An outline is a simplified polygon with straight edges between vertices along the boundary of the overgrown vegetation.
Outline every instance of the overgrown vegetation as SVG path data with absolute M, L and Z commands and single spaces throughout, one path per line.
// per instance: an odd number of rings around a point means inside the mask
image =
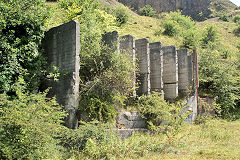
M 0 137 L 0 159 L 34 159 L 51 158 L 56 159 L 61 158 L 60 153 L 63 148 L 58 145 L 60 141 L 61 133 L 63 131 L 62 120 L 66 114 L 62 111 L 61 107 L 57 106 L 57 102 L 53 99 L 46 98 L 46 92 L 36 94 L 32 94 L 28 92 L 24 92 L 17 86 L 16 93 L 16 97 L 10 97 L 5 94 L 0 95 Z
M 0 93 L 7 92 L 10 94 L 14 94 L 13 91 L 13 84 L 17 81 L 19 76 L 23 77 L 27 83 L 28 90 L 32 90 L 37 89 L 40 78 L 39 78 L 43 73 L 43 69 L 44 61 L 42 56 L 42 52 L 39 46 L 44 35 L 44 23 L 46 19 L 50 13 L 49 9 L 45 5 L 45 0 L 31 0 L 33 1 L 26 0 L 22 1 L 22 0 L 5 0 L 0 2 Z

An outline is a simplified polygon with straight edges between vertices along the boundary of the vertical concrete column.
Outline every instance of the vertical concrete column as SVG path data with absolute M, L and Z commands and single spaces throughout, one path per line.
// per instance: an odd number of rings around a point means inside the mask
M 149 43 L 148 39 L 143 38 L 145 39 L 140 39 L 135 41 L 136 53 L 136 57 L 138 62 L 139 72 L 137 75 L 137 80 L 139 84 L 139 88 L 137 90 L 137 95 L 140 96 L 143 94 L 149 95 L 150 93 L 150 54 Z
M 78 124 L 76 113 L 78 108 L 79 103 L 78 98 L 79 100 L 79 82 L 80 80 L 79 75 L 80 63 L 79 65 L 80 58 L 79 60 L 80 46 L 80 29 L 78 21 L 71 21 L 60 26 L 53 28 L 46 32 L 45 37 L 43 41 L 43 45 L 47 59 L 48 64 L 52 67 L 52 66 L 56 66 L 59 70 L 60 76 L 58 81 L 47 81 L 45 85 L 47 87 L 51 87 L 50 91 L 48 96 L 52 97 L 55 96 L 58 103 L 63 106 L 68 113 L 68 115 L 65 121 L 65 125 L 70 128 L 76 128 Z M 53 68 L 50 72 L 54 72 Z
M 175 46 L 164 46 L 166 47 L 162 47 L 163 55 L 163 79 L 164 99 L 171 101 L 178 96 L 178 62 L 176 48 Z
M 198 56 L 196 51 L 194 51 L 192 55 L 193 69 L 193 75 L 194 85 L 195 87 L 193 88 L 197 89 L 199 87 L 198 78 Z
M 133 74 L 132 72 L 133 86 L 134 90 L 133 91 L 133 97 L 136 97 L 136 89 L 135 91 L 136 85 L 136 73 L 135 71 L 136 63 L 135 46 L 135 38 L 133 36 L 129 35 L 125 35 L 125 36 L 120 37 L 120 45 L 119 43 L 120 52 L 124 52 L 130 55 L 131 56 L 131 60 L 134 68 Z
M 114 32 L 108 32 L 102 35 L 102 39 L 105 45 L 108 45 L 106 46 L 111 47 L 115 52 L 116 50 L 118 54 L 120 52 L 119 47 L 119 35 L 117 31 L 112 31 Z
M 150 76 L 151 92 L 153 91 L 163 93 L 163 82 L 162 78 L 163 74 L 163 54 L 161 48 L 161 42 L 158 42 L 154 43 L 150 43 Z
M 188 50 L 186 49 L 180 49 L 182 50 L 177 50 L 178 60 L 178 89 L 180 94 L 186 95 L 190 93 L 190 89 L 192 88 L 192 82 L 193 76 L 192 78 L 193 67 L 191 58 L 192 56 L 188 54 Z

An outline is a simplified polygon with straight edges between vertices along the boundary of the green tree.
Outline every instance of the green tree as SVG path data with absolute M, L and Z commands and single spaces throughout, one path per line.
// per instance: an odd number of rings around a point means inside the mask
M 28 89 L 31 90 L 35 89 L 38 85 L 39 80 L 39 76 L 43 73 L 42 67 L 44 63 L 41 51 L 39 47 L 42 39 L 44 35 L 44 24 L 46 19 L 49 15 L 49 11 L 45 5 L 45 0 L 2 0 L 0 3 L 0 93 L 7 92 L 12 92 L 12 88 L 13 84 L 17 81 L 19 76 L 23 76 L 27 83 Z

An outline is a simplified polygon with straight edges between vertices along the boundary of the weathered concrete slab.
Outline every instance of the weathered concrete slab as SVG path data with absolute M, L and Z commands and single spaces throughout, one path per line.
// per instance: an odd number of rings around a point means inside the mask
M 118 53 L 120 52 L 119 47 L 119 35 L 117 31 L 112 31 L 114 32 L 108 32 L 102 35 L 102 39 L 105 45 L 107 45 L 109 47 L 113 47 L 112 49 Z
M 176 83 L 172 83 L 174 84 L 164 84 L 164 90 L 163 88 L 164 92 L 164 99 L 170 101 L 171 101 L 178 96 L 178 84 Z
M 136 67 L 135 69 L 136 65 L 136 61 L 135 46 L 135 38 L 133 36 L 129 35 L 125 35 L 125 36 L 120 37 L 120 43 L 119 45 L 120 49 L 120 53 L 122 53 L 123 52 L 128 54 L 131 55 L 131 60 L 133 64 L 134 70 L 132 74 L 133 82 L 133 86 L 134 90 L 133 93 L 133 97 L 136 97 L 136 89 L 135 91 L 136 85 L 136 71 L 135 73 Z
M 178 81 L 178 63 L 176 47 L 174 46 L 164 46 L 163 48 L 162 46 L 163 56 L 163 82 L 164 84 L 177 83 Z
M 150 56 L 149 43 L 148 39 L 143 38 L 145 39 L 140 39 L 135 41 L 136 51 L 136 57 L 138 62 L 139 72 L 137 75 L 137 80 L 139 84 L 139 88 L 137 90 L 137 95 L 140 96 L 143 94 L 149 95 L 150 93 Z
M 176 48 L 175 46 L 164 46 L 166 47 L 162 47 L 163 57 L 163 81 L 164 95 L 164 99 L 171 101 L 172 100 L 178 96 L 178 59 L 177 55 Z
M 161 48 L 162 45 L 161 42 L 158 42 L 154 43 L 150 43 L 150 76 L 151 92 L 153 91 L 162 93 L 163 95 L 163 82 L 162 78 L 163 74 L 163 54 Z
M 189 55 L 189 54 L 187 49 L 180 49 L 182 50 L 177 50 L 178 56 L 178 89 L 180 94 L 186 95 L 190 93 L 190 89 L 192 88 L 192 81 L 193 77 L 192 76 L 193 68 L 191 57 L 193 56 Z
M 80 29 L 78 21 L 71 21 L 60 26 L 53 28 L 46 32 L 44 40 L 43 45 L 49 66 L 54 66 L 58 67 L 60 74 L 59 81 L 50 81 L 46 82 L 46 87 L 51 87 L 49 94 L 50 97 L 56 96 L 57 102 L 65 108 L 69 114 L 65 121 L 66 126 L 70 128 L 76 128 L 78 124 L 76 113 L 79 103 L 78 99 L 79 95 L 79 82 L 80 80 L 79 75 L 80 63 L 79 65 L 80 58 L 79 60 L 80 46 Z M 54 73 L 54 70 L 49 71 Z

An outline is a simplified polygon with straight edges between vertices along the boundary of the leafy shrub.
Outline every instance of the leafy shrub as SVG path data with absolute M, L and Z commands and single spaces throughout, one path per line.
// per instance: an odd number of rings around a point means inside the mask
M 150 122 L 154 123 L 159 125 L 160 124 L 164 121 L 168 120 L 170 111 L 171 111 L 171 107 L 169 103 L 168 103 L 164 100 L 163 99 L 159 93 L 155 93 L 149 96 L 145 95 L 144 95 L 138 98 L 138 109 L 141 115 Z
M 138 105 L 138 109 L 143 118 L 147 120 L 150 129 L 151 129 L 158 132 L 162 130 L 162 132 L 168 136 L 175 136 L 179 132 L 181 127 L 183 123 L 186 119 L 189 113 L 184 113 L 183 110 L 184 106 L 179 103 L 175 104 L 170 104 L 164 100 L 163 99 L 159 93 L 154 93 L 149 96 L 144 95 L 140 97 L 139 96 Z
M 192 30 L 189 30 L 183 33 L 183 43 L 181 47 L 184 48 L 190 49 L 192 50 L 197 48 L 198 47 L 198 43 L 199 39 L 197 36 L 197 35 L 196 31 Z
M 150 5 L 147 5 L 142 8 L 141 7 L 139 11 L 140 15 L 152 17 L 155 16 L 156 12 L 154 10 Z
M 194 29 L 195 25 L 195 23 L 191 18 L 187 16 L 181 15 L 181 12 L 171 12 L 165 16 L 165 21 L 164 19 L 163 25 L 164 29 L 163 34 L 170 36 L 174 36 L 178 35 L 182 36 L 184 32 L 186 32 L 191 29 Z
M 181 27 L 185 29 L 190 29 L 194 27 L 195 23 L 191 18 L 192 17 L 181 15 L 181 12 L 170 12 L 169 15 L 169 19 L 174 21 L 178 23 L 180 26 Z
M 46 92 L 42 93 L 35 94 L 25 93 L 18 89 L 16 97 L 12 100 L 5 94 L 0 94 L 0 154 L 0 159 L 32 159 L 61 158 L 60 150 L 64 150 L 58 145 L 59 141 L 58 139 L 60 136 L 63 128 L 64 128 L 61 124 L 65 114 L 57 104 L 55 99 L 46 98 Z
M 44 35 L 44 26 L 46 18 L 49 16 L 49 11 L 45 5 L 45 0 L 5 0 L 0 2 L 0 67 L 0 93 L 7 92 L 12 92 L 13 88 L 13 84 L 18 80 L 18 76 L 23 76 L 28 86 L 28 90 L 34 90 L 38 87 L 39 77 L 43 72 L 42 66 L 44 65 L 44 61 L 41 55 L 41 51 L 39 48 L 42 39 Z
M 203 36 L 202 40 L 203 44 L 203 46 L 205 46 L 209 44 L 217 42 L 218 39 L 217 32 L 216 28 L 215 28 L 212 26 L 208 27 L 207 27 L 206 31 Z
M 176 22 L 172 21 L 164 21 L 163 25 L 164 29 L 163 34 L 170 36 L 177 36 L 175 35 L 179 34 L 180 30 L 178 24 Z
M 228 22 L 230 21 L 230 19 L 229 15 L 225 14 L 221 14 L 223 15 L 220 15 L 219 19 L 223 21 Z
M 114 15 L 115 15 L 118 26 L 120 26 L 128 22 L 128 20 L 130 16 L 129 12 L 128 12 L 127 8 L 123 7 L 118 7 L 114 9 Z
M 236 15 L 233 19 L 233 22 L 238 23 L 240 22 L 240 15 Z
M 239 37 L 240 37 L 240 25 L 238 25 L 238 27 L 234 29 L 234 34 Z

